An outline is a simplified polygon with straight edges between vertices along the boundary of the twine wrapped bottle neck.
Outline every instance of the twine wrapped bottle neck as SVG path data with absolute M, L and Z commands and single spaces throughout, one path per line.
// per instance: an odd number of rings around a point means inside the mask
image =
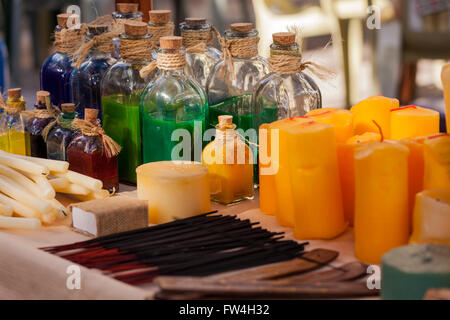
M 9 114 L 18 114 L 24 111 L 26 107 L 26 102 L 24 98 L 22 97 L 18 99 L 12 99 L 8 98 L 5 105 L 4 103 L 2 106 L 5 112 Z
M 121 58 L 126 60 L 149 61 L 151 60 L 152 44 L 152 38 L 148 36 L 149 37 L 137 37 L 129 38 L 121 37 L 120 40 L 119 47 Z
M 187 48 L 193 47 L 199 44 L 203 44 L 206 46 L 212 46 L 213 42 L 214 35 L 214 31 L 210 28 L 205 30 L 204 29 L 198 30 L 189 30 L 183 31 L 182 30 L 181 35 L 183 38 L 183 46 Z
M 172 36 L 174 33 L 174 29 L 175 27 L 173 23 L 167 23 L 165 24 L 149 24 L 148 27 L 148 32 L 152 34 L 151 43 L 153 48 L 155 49 L 159 47 L 160 39 L 161 37 L 168 36 Z
M 63 53 L 74 54 L 83 43 L 87 32 L 87 28 L 85 24 L 81 24 L 79 28 L 71 28 L 69 29 L 65 28 L 59 31 L 55 32 L 55 37 L 54 46 L 57 52 Z

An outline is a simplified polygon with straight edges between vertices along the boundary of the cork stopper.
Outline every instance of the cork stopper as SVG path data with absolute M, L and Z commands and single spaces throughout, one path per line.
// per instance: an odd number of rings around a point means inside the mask
M 160 38 L 160 47 L 163 49 L 179 49 L 181 46 L 182 48 L 182 42 L 183 38 L 179 36 L 165 36 Z
M 50 93 L 47 91 L 37 91 L 36 94 L 37 98 L 37 102 L 42 104 L 46 103 L 47 96 L 48 97 L 50 97 Z
M 295 33 L 289 32 L 280 32 L 276 33 L 273 33 L 272 36 L 274 43 L 281 45 L 290 45 L 294 43 L 295 43 Z
M 250 32 L 253 28 L 253 24 L 251 23 L 234 23 L 230 25 L 231 30 L 242 33 L 245 33 Z
M 206 24 L 206 18 L 201 18 L 191 17 L 189 18 L 185 18 L 185 20 L 186 24 L 190 27 L 196 27 L 201 26 L 205 24 Z
M 148 31 L 148 27 L 146 23 L 138 21 L 128 21 L 124 24 L 125 32 L 127 35 L 136 36 L 141 36 L 146 35 Z
M 73 103 L 64 103 L 60 105 L 62 106 L 61 107 L 64 112 L 69 113 L 74 113 L 75 111 L 75 104 Z
M 97 120 L 98 113 L 98 109 L 89 108 L 85 108 L 85 120 L 91 122 L 91 123 L 95 123 Z
M 165 24 L 169 23 L 171 14 L 171 11 L 169 10 L 152 10 L 150 11 L 149 12 L 149 18 L 151 23 Z
M 108 32 L 109 28 L 108 25 L 100 24 L 89 24 L 88 27 L 89 34 L 90 33 L 94 35 L 100 35 L 100 34 Z
M 228 127 L 233 125 L 233 116 L 229 115 L 220 115 L 222 116 L 218 116 L 218 126 L 223 128 L 224 127 Z
M 116 6 L 116 10 L 121 13 L 133 13 L 138 11 L 139 5 L 138 3 L 117 3 Z
M 12 88 L 8 90 L 8 95 L 10 98 L 17 99 L 21 98 L 22 94 L 21 92 L 21 88 Z
M 63 28 L 67 28 L 67 24 L 70 18 L 71 20 L 72 18 L 72 25 L 75 25 L 79 19 L 79 15 L 66 13 L 62 13 L 57 15 L 57 21 L 59 26 Z

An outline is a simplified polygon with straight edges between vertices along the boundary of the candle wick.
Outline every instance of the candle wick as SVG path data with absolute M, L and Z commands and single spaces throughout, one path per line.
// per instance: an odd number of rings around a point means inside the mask
M 381 137 L 380 142 L 383 142 L 384 141 L 384 137 L 382 129 L 380 125 L 374 120 L 372 120 L 373 122 L 377 127 L 379 131 Z

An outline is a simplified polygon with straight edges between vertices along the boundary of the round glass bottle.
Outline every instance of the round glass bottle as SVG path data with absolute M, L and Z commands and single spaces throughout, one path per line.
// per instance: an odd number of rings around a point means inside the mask
M 81 64 L 79 68 L 74 68 L 71 74 L 72 100 L 76 107 L 77 116 L 84 119 L 84 108 L 99 109 L 99 119 L 101 119 L 101 90 L 100 86 L 102 77 L 110 66 L 116 62 L 111 56 L 112 42 L 111 37 L 107 37 L 98 41 L 95 45 L 91 48 L 86 60 Z M 93 41 L 98 36 L 106 33 L 110 30 L 107 25 L 88 25 L 87 41 Z
M 207 92 L 209 104 L 209 128 L 216 127 L 218 116 L 226 114 L 233 116 L 233 120 L 238 129 L 246 130 L 253 127 L 253 119 L 255 112 L 252 107 L 251 96 L 256 87 L 258 81 L 268 73 L 268 64 L 266 60 L 258 55 L 257 46 L 259 40 L 258 33 L 253 27 L 251 23 L 237 23 L 231 25 L 231 29 L 225 32 L 225 44 L 231 56 L 224 60 L 218 62 L 214 67 L 207 84 Z
M 183 46 L 186 48 L 192 47 L 202 43 L 206 44 L 204 53 L 192 52 L 186 52 L 186 73 L 190 75 L 206 90 L 206 83 L 214 66 L 222 57 L 222 53 L 217 49 L 212 46 L 213 42 L 213 38 L 212 25 L 207 23 L 205 18 L 186 18 L 184 22 L 180 23 L 180 28 L 183 39 Z
M 55 29 L 55 40 L 54 44 L 56 51 L 45 60 L 42 67 L 40 76 L 41 84 L 41 89 L 50 92 L 52 104 L 60 107 L 62 103 L 66 103 L 71 101 L 72 96 L 71 92 L 70 77 L 72 70 L 72 56 L 77 49 L 81 46 L 84 41 L 85 30 L 78 24 L 68 28 L 68 22 L 72 23 L 72 17 L 68 14 L 57 14 L 58 24 Z
M 300 71 L 301 53 L 298 45 L 295 41 L 295 34 L 288 32 L 273 33 L 273 43 L 270 47 L 271 56 L 269 66 L 271 73 L 261 79 L 254 93 L 253 98 L 257 116 L 255 125 L 259 127 L 263 123 L 270 123 L 276 120 L 299 116 L 303 116 L 308 112 L 322 107 L 322 102 L 320 89 L 311 77 Z M 287 62 L 284 58 L 295 57 L 295 59 L 289 61 L 288 67 L 285 66 Z
M 76 118 L 75 107 L 74 103 L 65 103 L 61 105 L 62 111 L 58 117 L 55 124 L 48 133 L 46 137 L 47 151 L 47 158 L 49 159 L 67 161 L 67 150 L 68 146 L 72 140 L 77 134 L 72 128 L 72 121 Z
M 157 65 L 160 70 L 158 77 L 149 83 L 141 96 L 140 107 L 142 118 L 143 159 L 144 163 L 167 160 L 194 160 L 199 161 L 201 157 L 202 143 L 207 107 L 206 95 L 202 87 L 194 80 L 184 73 L 185 55 L 185 50 L 182 46 L 182 37 L 169 36 L 160 38 L 161 47 L 158 51 Z M 179 150 L 176 146 L 188 147 Z M 174 132 L 178 129 L 185 129 L 182 131 Z
M 141 133 L 139 106 L 139 97 L 146 84 L 151 76 L 145 78 L 141 78 L 139 71 L 151 61 L 151 36 L 148 32 L 147 24 L 143 22 L 129 21 L 125 23 L 125 33 L 120 35 L 121 59 L 108 69 L 103 78 L 101 83 L 102 93 L 102 108 L 103 128 L 107 134 L 123 148 L 119 156 L 119 179 L 125 181 L 136 183 L 136 167 L 142 164 Z

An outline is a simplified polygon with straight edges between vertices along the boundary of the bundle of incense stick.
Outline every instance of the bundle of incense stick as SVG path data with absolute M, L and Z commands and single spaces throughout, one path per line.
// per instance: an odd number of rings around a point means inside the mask
M 258 223 L 240 219 L 235 216 L 221 215 L 212 212 L 151 227 L 119 233 L 72 244 L 46 248 L 42 249 L 89 268 L 96 268 L 117 279 L 130 284 L 139 284 L 152 282 L 155 277 L 165 275 L 203 276 L 240 269 L 289 260 L 302 255 L 306 243 L 298 243 L 294 241 L 282 240 L 284 233 L 274 233 L 256 226 Z

